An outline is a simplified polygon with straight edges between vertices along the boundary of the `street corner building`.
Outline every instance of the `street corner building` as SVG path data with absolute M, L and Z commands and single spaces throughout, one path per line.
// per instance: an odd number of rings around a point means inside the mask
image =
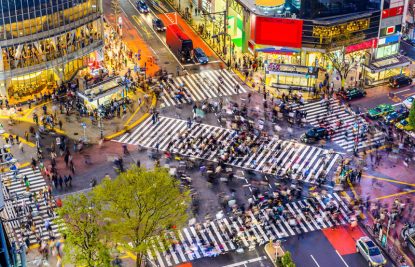
M 210 14 L 216 15 L 225 9 L 227 32 L 231 38 L 233 49 L 244 53 L 248 52 L 264 63 L 265 81 L 268 86 L 279 88 L 291 88 L 297 90 L 310 90 L 316 87 L 320 70 L 324 72 L 335 73 L 333 65 L 325 56 L 328 52 L 342 54 L 343 61 L 356 65 L 356 70 L 353 74 L 354 80 L 366 85 L 374 85 L 386 82 L 390 77 L 401 73 L 410 62 L 406 57 L 399 55 L 399 49 L 401 34 L 405 27 L 408 0 L 214 0 L 193 0 L 194 6 Z M 216 22 L 206 21 L 205 29 L 215 28 L 211 24 Z
M 104 43 L 102 8 L 101 0 L 0 0 L 0 95 L 7 98 L 10 104 L 24 102 L 41 93 L 51 92 L 63 82 L 71 80 L 79 71 L 104 56 L 102 50 Z

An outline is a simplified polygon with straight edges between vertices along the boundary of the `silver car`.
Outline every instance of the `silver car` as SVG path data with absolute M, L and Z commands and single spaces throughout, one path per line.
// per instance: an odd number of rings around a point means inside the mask
M 367 236 L 363 236 L 356 241 L 356 248 L 357 252 L 361 253 L 371 267 L 378 266 L 384 266 L 387 262 L 386 258 L 382 255 L 381 251 L 377 245 L 368 237 Z

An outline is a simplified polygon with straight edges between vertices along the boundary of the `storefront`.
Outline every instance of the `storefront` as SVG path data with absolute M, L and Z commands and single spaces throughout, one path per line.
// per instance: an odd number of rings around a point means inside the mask
M 303 66 L 283 64 L 274 63 L 266 64 L 266 85 L 276 88 L 300 90 L 309 91 L 315 86 L 318 73 L 317 68 Z
M 409 65 L 410 61 L 406 57 L 399 55 L 395 56 L 384 58 L 378 60 L 374 60 L 368 64 L 363 64 L 363 74 L 365 81 L 365 85 L 374 85 L 386 82 L 391 76 L 397 75 L 403 73 L 403 68 Z

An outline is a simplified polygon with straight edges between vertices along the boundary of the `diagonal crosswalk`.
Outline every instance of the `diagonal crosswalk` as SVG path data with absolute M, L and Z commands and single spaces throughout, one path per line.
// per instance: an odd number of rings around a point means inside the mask
M 226 217 L 189 226 L 161 237 L 153 238 L 150 242 L 150 249 L 147 254 L 148 258 L 157 266 L 163 267 L 176 265 L 181 263 L 235 250 L 250 247 L 274 240 L 286 238 L 302 233 L 307 233 L 348 223 L 349 210 L 338 194 L 334 193 L 323 198 L 319 197 L 300 200 L 282 205 L 282 212 L 278 215 L 265 206 L 259 209 L 230 217 Z M 329 207 L 335 207 L 339 216 L 334 216 L 328 211 Z
M 3 182 L 2 188 L 5 200 L 5 206 L 2 215 L 6 231 L 9 238 L 19 243 L 24 241 L 27 235 L 31 244 L 36 244 L 36 236 L 43 239 L 49 239 L 51 234 L 55 237 L 59 237 L 58 226 L 53 221 L 53 211 L 49 210 L 51 217 L 48 213 L 48 203 L 44 199 L 44 190 L 47 185 L 41 172 L 37 169 L 33 171 L 31 168 L 20 169 L 16 177 L 11 173 L 4 173 L 0 175 Z M 52 233 L 48 233 L 44 225 L 45 220 L 49 220 L 52 228 Z M 34 227 L 27 226 L 29 216 L 32 216 Z M 23 177 L 27 177 L 30 185 L 28 190 L 26 189 Z
M 232 73 L 227 70 L 203 70 L 205 71 L 184 76 L 175 77 L 173 78 L 174 88 L 178 88 L 182 87 L 185 89 L 186 95 L 190 95 L 193 101 L 201 101 L 212 98 L 236 94 L 235 85 L 240 83 L 234 78 Z M 180 98 L 176 97 L 177 90 L 171 88 L 170 84 L 164 81 L 162 82 L 163 88 L 161 96 L 164 106 L 172 106 L 184 103 L 190 103 L 188 97 L 184 97 Z M 243 93 L 247 90 L 240 85 L 239 93 Z
M 358 148 L 360 149 L 384 142 L 384 136 L 382 132 L 376 130 L 376 131 L 370 139 L 368 133 L 362 137 L 361 133 L 366 131 L 370 127 L 364 119 L 357 115 L 353 111 L 349 111 L 336 100 L 330 99 L 330 112 L 328 112 L 322 101 L 312 102 L 306 104 L 298 109 L 307 113 L 307 122 L 314 126 L 319 126 L 319 122 L 323 119 L 327 122 L 330 127 L 336 131 L 331 137 L 331 140 L 350 153 L 353 150 L 355 142 L 355 137 L 354 132 L 359 138 L 359 143 Z M 338 121 L 342 122 L 342 126 L 337 126 Z
M 124 135 L 117 141 L 149 148 L 158 148 L 163 151 L 171 151 L 183 155 L 217 162 L 224 157 L 224 149 L 234 138 L 237 133 L 236 131 L 220 127 L 204 124 L 194 124 L 189 128 L 186 121 L 178 119 L 165 117 L 161 117 L 158 123 L 154 124 L 150 118 L 147 119 L 130 133 Z M 328 150 L 313 146 L 309 146 L 304 144 L 293 141 L 271 138 L 263 140 L 254 140 L 255 146 L 248 149 L 248 153 L 236 158 L 230 158 L 226 161 L 229 165 L 271 174 L 288 172 L 289 171 L 293 173 L 292 178 L 298 179 L 307 182 L 314 182 L 314 179 L 324 172 L 328 175 L 337 162 L 340 156 Z M 203 142 L 209 139 L 215 139 L 215 145 L 207 145 Z

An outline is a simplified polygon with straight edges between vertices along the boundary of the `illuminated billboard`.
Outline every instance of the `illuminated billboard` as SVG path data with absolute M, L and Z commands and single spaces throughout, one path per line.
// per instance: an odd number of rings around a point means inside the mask
M 266 6 L 271 7 L 280 6 L 284 4 L 285 4 L 286 0 L 255 0 L 255 4 L 259 6 Z
M 287 47 L 297 48 L 301 48 L 302 44 L 302 35 L 303 21 L 295 19 L 276 18 L 262 17 L 256 16 L 254 19 L 255 23 L 251 23 L 252 28 L 251 31 L 251 39 L 256 43 L 254 44 L 265 45 Z

